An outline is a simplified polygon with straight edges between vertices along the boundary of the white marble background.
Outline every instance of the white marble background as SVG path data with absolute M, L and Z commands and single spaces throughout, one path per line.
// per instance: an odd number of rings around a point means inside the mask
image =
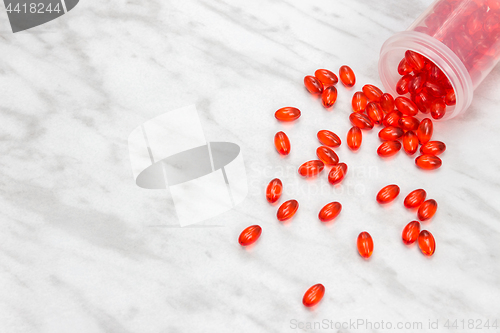
M 337 151 L 351 169 L 342 186 L 331 188 L 325 174 L 313 181 L 300 180 L 295 170 L 302 162 L 315 157 L 316 132 L 327 127 L 345 139 L 352 92 L 339 85 L 339 99 L 333 111 L 328 112 L 303 89 L 302 77 L 321 67 L 337 71 L 342 64 L 351 65 L 358 77 L 357 90 L 365 83 L 380 84 L 377 71 L 378 53 L 383 42 L 394 33 L 405 29 L 432 2 L 428 0 L 255 1 L 83 1 L 64 17 L 29 31 L 11 34 L 4 9 L 0 15 L 0 224 L 0 332 L 334 332 L 362 332 L 364 327 L 340 329 L 295 329 L 293 324 L 327 320 L 343 322 L 365 319 L 374 322 L 422 322 L 426 332 L 429 320 L 438 321 L 441 332 L 446 319 L 500 321 L 500 158 L 498 152 L 500 117 L 500 70 L 498 66 L 476 91 L 472 107 L 458 118 L 435 125 L 435 138 L 447 142 L 443 167 L 435 172 L 421 172 L 403 152 L 387 162 L 376 157 L 377 131 L 365 133 L 361 150 L 354 154 L 343 144 Z M 207 139 L 239 143 L 247 166 L 250 192 L 243 204 L 199 227 L 179 228 L 168 192 L 140 189 L 133 184 L 126 139 L 134 128 L 153 116 L 193 103 L 197 105 Z M 400 240 L 401 229 L 416 216 L 401 205 L 405 194 L 416 188 L 424 188 L 440 205 L 433 221 L 423 224 L 437 239 L 437 251 L 431 259 L 424 257 L 415 246 L 408 248 Z M 276 221 L 275 210 L 264 198 L 265 185 L 277 175 L 284 181 L 286 194 L 281 201 L 295 197 L 301 204 L 295 219 L 285 226 Z M 236 241 L 241 229 L 254 223 L 263 226 L 263 235 L 252 251 L 244 251 Z M 311 312 L 300 304 L 304 291 L 316 282 L 326 285 L 326 295 L 318 308 Z M 381 207 L 374 201 L 377 190 L 389 183 L 399 183 L 403 193 L 390 207 Z M 300 107 L 304 115 L 294 126 L 277 124 L 272 113 L 286 104 Z M 365 229 L 373 235 L 376 251 L 368 262 L 360 258 L 355 247 L 356 236 Z M 327 201 L 340 201 L 345 208 L 333 224 L 325 226 L 318 221 L 317 212 Z M 280 159 L 272 143 L 274 133 L 285 128 L 294 146 L 288 159 Z

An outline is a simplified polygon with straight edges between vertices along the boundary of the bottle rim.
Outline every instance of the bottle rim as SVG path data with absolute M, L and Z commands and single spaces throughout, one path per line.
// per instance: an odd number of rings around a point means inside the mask
M 383 45 L 380 52 L 379 66 L 379 76 L 386 90 L 394 96 L 399 96 L 395 89 L 396 84 L 401 77 L 397 71 L 399 61 L 404 57 L 404 53 L 408 50 L 416 52 L 428 58 L 436 64 L 448 78 L 455 92 L 456 98 L 456 104 L 453 106 L 447 106 L 445 116 L 440 120 L 445 120 L 453 118 L 468 108 L 472 102 L 473 94 L 473 87 L 472 80 L 464 64 L 450 48 L 438 40 L 424 33 L 413 31 L 404 31 L 391 36 Z

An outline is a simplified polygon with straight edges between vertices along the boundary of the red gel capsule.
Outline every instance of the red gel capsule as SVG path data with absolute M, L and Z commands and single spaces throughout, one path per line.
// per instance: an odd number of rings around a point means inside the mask
M 409 82 L 408 87 L 408 92 L 412 94 L 418 93 L 421 92 L 424 86 L 426 79 L 426 75 L 423 73 L 421 73 L 417 75 Z
M 451 90 L 448 90 L 445 97 L 445 101 L 446 105 L 451 106 L 456 104 L 456 98 L 455 93 L 453 89 L 449 89 Z
M 414 117 L 410 116 L 403 116 L 399 119 L 398 123 L 401 128 L 406 131 L 412 130 L 413 131 L 417 130 L 420 123 L 418 119 Z
M 431 102 L 430 112 L 433 119 L 440 119 L 444 117 L 446 110 L 446 105 L 443 99 L 437 99 Z
M 419 111 L 426 114 L 430 112 L 430 108 L 432 100 L 431 97 L 424 92 L 419 92 L 419 93 L 412 95 L 412 100 L 415 104 L 417 107 Z
M 298 171 L 301 176 L 307 177 L 311 177 L 315 176 L 320 173 L 323 169 L 324 168 L 324 164 L 322 161 L 318 160 L 312 160 L 302 164 L 299 168 Z
M 405 53 L 405 59 L 407 63 L 414 71 L 418 72 L 424 69 L 425 63 L 425 58 L 421 55 L 413 51 L 409 50 L 408 49 Z
M 291 149 L 291 145 L 288 137 L 284 132 L 280 131 L 280 132 L 276 133 L 274 139 L 274 143 L 276 148 L 279 153 L 280 154 L 285 156 L 289 154 Z
M 286 107 L 278 109 L 275 113 L 275 117 L 280 121 L 288 122 L 293 121 L 299 118 L 301 114 L 300 110 L 294 107 Z
M 431 138 L 433 133 L 433 125 L 432 121 L 428 118 L 426 118 L 421 121 L 416 133 L 418 138 L 419 143 L 423 145 L 428 142 Z
M 374 124 L 381 124 L 384 117 L 384 113 L 382 109 L 378 103 L 374 102 L 369 102 L 366 108 L 366 113 L 367 115 Z
M 370 84 L 367 84 L 362 87 L 362 90 L 366 97 L 372 102 L 379 102 L 381 97 L 383 94 L 383 93 L 379 88 L 375 86 Z
M 362 133 L 360 129 L 358 127 L 354 126 L 348 131 L 347 136 L 347 144 L 350 149 L 354 151 L 356 151 L 360 148 L 362 141 Z
M 420 223 L 417 221 L 413 221 L 409 223 L 408 223 L 403 230 L 402 234 L 402 238 L 403 242 L 407 245 L 413 244 L 418 238 L 420 231 Z
M 406 153 L 411 156 L 412 155 L 417 151 L 418 147 L 419 144 L 417 135 L 412 131 L 411 130 L 406 132 L 403 136 L 403 148 Z
M 418 113 L 418 109 L 416 105 L 409 99 L 405 97 L 397 97 L 395 100 L 395 105 L 398 110 L 403 114 L 410 116 L 414 116 Z
M 439 141 L 428 141 L 427 143 L 423 145 L 420 149 L 420 153 L 426 155 L 438 155 L 442 153 L 446 150 L 446 146 L 443 142 Z
M 407 74 L 408 74 L 414 70 L 407 64 L 405 57 L 400 62 L 398 66 L 398 73 L 403 76 Z
M 304 84 L 306 88 L 311 94 L 316 95 L 321 94 L 323 91 L 323 87 L 322 83 L 315 77 L 309 75 L 304 77 Z
M 338 79 L 337 75 L 330 71 L 326 69 L 319 69 L 315 71 L 315 77 L 322 83 L 324 87 L 326 87 L 334 85 L 338 83 Z
M 386 141 L 393 141 L 398 139 L 402 137 L 404 133 L 404 132 L 401 128 L 392 126 L 389 126 L 384 128 L 380 131 L 378 135 L 381 140 Z
M 395 111 L 390 112 L 384 117 L 383 124 L 384 126 L 389 127 L 387 126 L 399 127 L 399 119 L 400 119 L 402 115 L 399 111 L 395 110 Z
M 399 194 L 400 190 L 399 186 L 392 184 L 394 185 L 388 185 L 382 188 L 377 194 L 376 198 L 377 202 L 381 204 L 385 204 L 390 202 L 394 200 Z
M 337 147 L 341 145 L 341 139 L 334 133 L 328 130 L 320 130 L 317 134 L 318 139 L 323 145 L 333 147 Z
M 337 90 L 334 86 L 330 86 L 326 88 L 325 88 L 323 92 L 321 97 L 322 103 L 325 108 L 329 108 L 333 106 L 335 103 L 337 99 Z
M 241 233 L 238 240 L 240 245 L 244 246 L 248 246 L 256 242 L 259 238 L 261 234 L 262 230 L 262 228 L 258 225 L 253 225 L 244 229 Z
M 339 72 L 340 79 L 343 84 L 347 87 L 351 87 L 355 85 L 356 80 L 355 75 L 352 69 L 348 66 L 345 65 L 340 67 Z
M 391 94 L 385 93 L 381 96 L 381 97 L 379 102 L 381 107 L 385 113 L 388 113 L 393 111 L 395 106 L 394 99 Z
M 438 98 L 441 97 L 445 96 L 446 92 L 446 90 L 438 84 L 433 82 L 427 81 L 424 86 L 425 86 L 427 92 L 431 95 Z
M 409 84 L 413 77 L 411 74 L 406 74 L 408 75 L 404 75 L 397 83 L 396 86 L 396 90 L 399 95 L 403 95 L 409 92 Z
M 333 165 L 338 164 L 339 159 L 336 153 L 330 148 L 326 146 L 322 146 L 317 148 L 316 153 L 318 157 L 324 164 L 329 165 Z
M 316 284 L 308 289 L 305 293 L 302 301 L 304 306 L 308 307 L 312 307 L 316 305 L 320 302 L 324 295 L 325 291 L 325 287 L 321 284 Z
M 332 220 L 338 216 L 341 211 L 342 207 L 342 205 L 338 202 L 331 202 L 327 204 L 320 210 L 320 211 L 318 215 L 319 220 L 323 222 L 328 222 Z
M 435 215 L 437 208 L 437 203 L 434 199 L 431 199 L 424 201 L 419 207 L 417 214 L 420 221 L 424 221 L 429 219 L 433 217 Z
M 352 113 L 349 117 L 349 119 L 353 125 L 361 129 L 365 129 L 369 130 L 373 129 L 374 125 L 371 119 L 369 118 L 365 115 L 361 113 Z
M 274 203 L 279 200 L 281 196 L 283 188 L 283 185 L 280 179 L 276 178 L 275 177 L 268 185 L 266 191 L 266 198 L 269 203 Z
M 364 258 L 368 258 L 372 255 L 374 246 L 372 237 L 371 236 L 368 232 L 362 232 L 358 235 L 357 242 L 357 246 L 359 254 Z
M 340 163 L 338 164 L 333 166 L 330 171 L 328 177 L 328 181 L 333 185 L 340 183 L 344 178 L 347 172 L 347 165 L 344 163 Z
M 404 206 L 409 209 L 415 208 L 420 206 L 424 201 L 426 197 L 426 191 L 422 189 L 418 189 L 411 192 L 405 197 L 404 202 Z
M 284 221 L 289 219 L 293 217 L 298 209 L 299 205 L 297 201 L 295 200 L 289 200 L 285 202 L 284 202 L 279 208 L 277 212 L 277 219 L 280 221 Z
M 387 141 L 385 142 L 384 142 L 379 146 L 377 150 L 377 154 L 381 157 L 389 157 L 395 155 L 401 148 L 401 143 L 398 141 Z
M 368 98 L 365 96 L 363 92 L 357 91 L 359 92 L 354 93 L 353 97 L 352 98 L 352 107 L 354 112 L 364 112 L 368 102 Z
M 416 165 L 421 168 L 424 169 L 429 170 L 433 170 L 439 168 L 442 164 L 442 162 L 440 158 L 436 156 L 432 155 L 420 155 L 422 156 L 418 156 L 415 160 Z
M 431 256 L 434 254 L 436 246 L 435 244 L 435 240 L 433 236 L 430 232 L 426 230 L 422 230 L 419 235 L 418 238 L 418 244 L 420 249 L 423 254 L 427 256 Z

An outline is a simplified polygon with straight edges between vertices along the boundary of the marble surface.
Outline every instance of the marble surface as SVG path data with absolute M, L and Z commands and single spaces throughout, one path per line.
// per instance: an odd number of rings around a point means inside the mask
M 0 22 L 2 60 L 0 64 L 0 189 L 0 332 L 335 332 L 388 331 L 379 325 L 391 323 L 393 331 L 446 331 L 445 320 L 500 322 L 500 159 L 498 155 L 500 66 L 496 67 L 476 91 L 470 110 L 456 118 L 435 125 L 435 138 L 447 142 L 442 168 L 432 173 L 416 169 L 413 159 L 401 152 L 390 161 L 377 158 L 377 131 L 365 132 L 362 148 L 354 154 L 343 144 L 336 152 L 351 168 L 342 186 L 330 187 L 325 174 L 312 181 L 301 180 L 295 170 L 302 162 L 315 157 L 316 131 L 327 128 L 344 138 L 349 127 L 350 97 L 366 83 L 380 84 L 376 65 L 381 44 L 394 33 L 405 29 L 432 2 L 428 0 L 348 1 L 226 1 L 83 1 L 67 15 L 37 28 L 12 35 L 5 14 Z M 134 184 L 126 140 L 133 129 L 159 114 L 195 103 L 208 141 L 230 141 L 240 145 L 247 170 L 249 190 L 247 198 L 233 210 L 195 226 L 180 229 L 169 191 L 141 189 Z M 416 216 L 401 205 L 405 194 L 416 188 L 424 188 L 440 204 L 433 221 L 422 224 L 436 237 L 437 249 L 433 258 L 425 258 L 416 247 L 405 247 L 400 240 L 401 229 Z M 351 91 L 339 86 L 339 98 L 333 110 L 327 111 L 303 89 L 302 77 L 318 68 L 338 69 L 343 63 L 352 66 L 359 81 Z M 273 177 L 280 177 L 286 186 L 282 200 L 296 198 L 301 206 L 292 222 L 280 225 L 275 218 L 276 208 L 265 202 L 264 188 Z M 317 282 L 326 285 L 326 294 L 321 304 L 311 312 L 300 304 L 304 290 Z M 243 250 L 236 241 L 241 230 L 254 223 L 263 226 L 263 236 L 251 250 Z M 403 194 L 389 207 L 381 207 L 374 199 L 379 188 L 392 182 L 400 185 Z M 365 229 L 374 237 L 375 251 L 370 261 L 362 260 L 355 249 L 356 236 Z M 304 112 L 300 120 L 289 127 L 276 122 L 273 115 L 277 107 L 295 105 Z M 344 210 L 334 223 L 323 225 L 316 219 L 318 210 L 329 201 L 341 201 Z M 285 130 L 293 143 L 292 154 L 284 160 L 278 156 L 271 141 L 278 130 Z M 422 329 L 396 329 L 397 323 L 422 322 Z M 345 325 L 357 321 L 370 321 L 373 327 Z M 429 323 L 438 320 L 439 330 L 429 329 Z M 321 328 L 299 328 L 321 322 Z

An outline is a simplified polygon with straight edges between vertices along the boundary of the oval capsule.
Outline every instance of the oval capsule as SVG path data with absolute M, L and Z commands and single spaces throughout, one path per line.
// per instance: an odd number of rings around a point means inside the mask
M 366 259 L 372 256 L 374 246 L 372 237 L 371 236 L 368 232 L 364 231 L 359 234 L 357 240 L 357 245 L 358 251 L 361 256 Z
M 437 97 L 437 98 L 442 97 L 446 95 L 446 90 L 438 84 L 430 81 L 426 81 L 424 85 L 426 92 L 432 96 Z
M 381 107 L 385 113 L 388 113 L 393 111 L 395 107 L 394 99 L 392 95 L 388 93 L 384 93 L 381 97 L 379 102 Z
M 315 77 L 322 83 L 324 87 L 326 87 L 334 85 L 338 83 L 338 78 L 336 74 L 326 69 L 319 69 L 315 71 Z
M 276 178 L 272 180 L 271 180 L 267 187 L 266 192 L 266 198 L 269 203 L 274 203 L 279 200 L 281 196 L 283 188 L 283 185 L 280 179 Z
M 334 86 L 330 86 L 326 88 L 325 88 L 323 92 L 321 97 L 322 103 L 325 108 L 329 108 L 333 106 L 335 103 L 337 99 L 337 90 Z
M 412 131 L 411 130 L 406 132 L 403 136 L 403 148 L 406 153 L 411 156 L 412 155 L 417 151 L 418 147 L 419 144 L 417 135 Z
M 285 202 L 284 202 L 279 208 L 277 212 L 277 219 L 280 221 L 284 221 L 289 219 L 293 217 L 298 209 L 299 205 L 297 201 L 295 200 L 289 200 Z
M 422 189 L 416 189 L 408 194 L 405 198 L 404 201 L 404 205 L 405 207 L 410 209 L 419 207 L 424 201 L 426 197 L 426 191 Z
M 385 115 L 384 119 L 383 120 L 383 125 L 387 127 L 388 126 L 400 127 L 399 123 L 399 119 L 400 119 L 402 115 L 399 111 L 395 110 L 394 110 Z
M 345 65 L 340 67 L 339 71 L 340 81 L 347 87 L 351 87 L 355 85 L 356 79 L 355 75 L 352 69 L 348 66 Z
M 405 97 L 399 97 L 395 98 L 395 105 L 398 110 L 403 114 L 407 115 L 408 116 L 413 116 L 417 114 L 418 112 L 418 107 L 409 99 Z
M 455 93 L 453 89 L 449 89 L 451 90 L 448 90 L 445 97 L 445 101 L 446 105 L 451 106 L 456 104 L 456 97 Z
M 416 133 L 419 143 L 423 145 L 428 142 L 431 138 L 433 133 L 433 124 L 430 118 L 424 118 L 420 123 Z
M 320 211 L 318 215 L 319 220 L 323 222 L 328 222 L 334 219 L 340 214 L 342 207 L 342 205 L 338 202 L 331 202 L 327 204 L 320 210 Z
M 321 94 L 323 91 L 323 85 L 316 77 L 309 75 L 304 77 L 304 84 L 306 88 L 311 94 L 316 95 Z
M 291 149 L 291 147 L 290 142 L 288 137 L 284 132 L 280 131 L 281 132 L 276 133 L 274 139 L 274 143 L 276 148 L 279 153 L 280 154 L 285 156 L 289 154 Z
M 347 144 L 350 149 L 354 151 L 356 151 L 360 148 L 362 141 L 362 133 L 360 129 L 356 126 L 354 126 L 348 131 L 347 136 Z
M 424 221 L 429 219 L 433 217 L 435 214 L 437 210 L 437 203 L 434 199 L 430 199 L 425 201 L 419 206 L 418 212 L 417 210 L 417 215 L 420 221 Z
M 369 102 L 366 108 L 366 113 L 367 115 L 373 123 L 378 125 L 382 123 L 384 117 L 384 113 L 382 109 L 378 103 L 374 102 Z
M 352 107 L 354 112 L 364 112 L 365 109 L 368 103 L 368 99 L 364 94 L 363 92 L 357 91 L 359 92 L 354 93 L 352 99 Z
M 398 73 L 403 76 L 407 74 L 408 74 L 414 70 L 407 64 L 405 57 L 400 62 L 398 66 Z
M 330 171 L 328 176 L 328 180 L 330 184 L 334 185 L 340 183 L 344 178 L 347 172 L 347 165 L 344 163 L 340 163 L 338 164 L 333 166 Z
M 400 78 L 396 84 L 396 92 L 400 95 L 404 95 L 408 93 L 409 89 L 409 84 L 412 79 L 413 79 L 413 75 L 409 74 L 407 74 Z
M 383 128 L 378 134 L 379 138 L 383 141 L 391 141 L 396 140 L 400 138 L 404 135 L 404 131 L 401 128 L 392 126 L 390 126 Z
M 420 249 L 423 254 L 427 256 L 431 256 L 434 254 L 436 246 L 434 237 L 433 236 L 430 232 L 426 230 L 422 230 L 419 235 L 418 238 L 418 244 Z
M 418 72 L 424 69 L 425 63 L 425 58 L 421 55 L 413 51 L 409 50 L 408 49 L 405 53 L 405 58 L 406 62 L 413 71 Z
M 338 163 L 339 159 L 337 154 L 330 148 L 326 146 L 322 146 L 317 148 L 316 153 L 318 157 L 324 164 L 329 165 L 334 165 Z
M 402 116 L 398 121 L 399 127 L 406 131 L 413 131 L 417 130 L 420 123 L 418 119 L 412 116 Z
M 426 74 L 424 73 L 419 73 L 418 75 L 414 76 L 408 85 L 408 92 L 411 94 L 415 94 L 421 92 L 426 82 Z
M 280 121 L 287 122 L 293 121 L 298 119 L 301 115 L 301 114 L 300 110 L 294 107 L 285 107 L 278 109 L 275 113 L 275 118 Z
M 374 125 L 371 119 L 365 115 L 361 113 L 352 113 L 349 117 L 349 119 L 353 125 L 361 129 L 371 130 L 374 126 Z
M 328 130 L 320 130 L 317 134 L 318 139 L 323 145 L 333 147 L 337 147 L 341 145 L 341 140 L 335 133 Z
M 379 146 L 377 150 L 377 154 L 381 157 L 389 157 L 395 155 L 401 148 L 401 143 L 398 141 L 387 141 L 385 142 L 384 142 Z
M 404 244 L 409 245 L 414 243 L 418 238 L 420 231 L 420 223 L 417 221 L 413 221 L 409 223 L 408 223 L 403 230 L 402 235 L 402 239 Z
M 443 118 L 446 112 L 446 106 L 445 102 L 441 99 L 436 99 L 431 102 L 430 111 L 430 113 L 432 118 L 437 120 Z
M 421 146 L 420 151 L 421 154 L 432 155 L 438 155 L 442 153 L 446 150 L 446 146 L 443 142 L 439 141 L 428 141 L 427 143 Z
M 379 102 L 381 97 L 383 94 L 383 93 L 379 88 L 375 86 L 370 84 L 367 84 L 362 87 L 362 90 L 366 97 L 372 102 Z
M 382 188 L 377 194 L 376 198 L 377 202 L 381 204 L 385 204 L 390 202 L 394 200 L 399 194 L 400 190 L 399 186 L 392 184 L 393 185 L 388 185 Z
M 299 168 L 298 171 L 301 176 L 307 177 L 311 177 L 315 176 L 321 172 L 324 168 L 324 163 L 320 160 L 312 160 L 302 164 Z
M 308 307 L 312 307 L 318 304 L 322 299 L 324 295 L 325 291 L 325 287 L 321 284 L 316 284 L 309 288 L 305 293 L 302 301 L 304 306 Z
M 432 155 L 419 155 L 415 160 L 416 165 L 421 168 L 424 169 L 429 170 L 433 170 L 439 168 L 442 164 L 442 162 L 440 158 L 436 156 Z
M 248 246 L 254 244 L 259 238 L 261 234 L 262 230 L 262 228 L 258 225 L 253 225 L 244 229 L 241 233 L 238 240 L 239 244 L 243 246 Z

